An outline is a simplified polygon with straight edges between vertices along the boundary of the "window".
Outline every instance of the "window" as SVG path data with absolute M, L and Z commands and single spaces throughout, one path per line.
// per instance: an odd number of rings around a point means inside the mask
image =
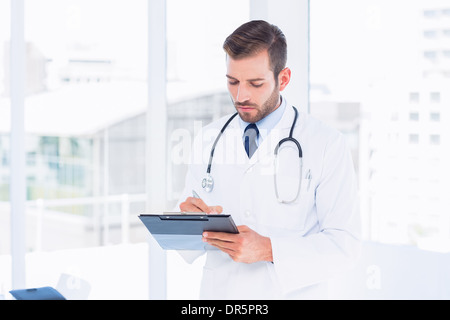
M 100 246 L 141 241 L 147 236 L 143 233 L 126 231 L 140 226 L 136 213 L 144 209 L 145 200 L 143 175 L 145 160 L 144 116 L 147 103 L 147 1 L 116 1 L 24 0 L 26 55 L 25 111 L 26 191 L 26 225 L 18 231 L 26 233 L 26 252 L 35 256 L 33 268 L 27 268 L 26 284 L 30 287 L 37 287 L 47 283 L 55 285 L 61 272 L 83 274 L 92 262 L 92 255 Z M 8 163 L 9 142 L 5 137 L 4 118 L 5 96 L 2 87 L 0 99 L 0 178 L 5 176 L 3 164 Z M 4 65 L 8 65 L 3 56 L 9 41 L 3 38 L 10 9 L 4 5 L 7 1 L 0 1 L 0 73 L 3 86 Z M 5 209 L 3 202 L 9 193 L 0 180 L 0 255 L 5 254 L 5 246 L 10 244 L 2 238 L 10 234 L 3 229 L 10 224 L 2 222 Z M 60 253 L 74 248 L 82 250 L 84 258 L 75 262 Z M 11 283 L 3 283 L 3 272 L 0 276 L 0 288 L 8 288 Z M 112 263 L 103 266 L 111 271 L 117 268 Z M 108 259 L 94 262 L 100 268 Z M 130 258 L 129 262 L 140 268 L 140 264 Z M 140 281 L 132 285 L 138 291 Z M 91 282 L 92 288 L 99 288 L 97 283 Z M 60 262 L 54 266 L 52 258 Z M 147 284 L 142 283 L 146 295 Z
M 419 113 L 417 112 L 411 112 L 409 115 L 409 120 L 412 121 L 418 121 L 419 119 Z
M 113 1 L 100 0 L 92 1 L 27 0 L 25 4 L 25 36 L 27 43 L 27 94 L 26 100 L 27 134 L 27 152 L 30 163 L 34 163 L 33 170 L 28 170 L 28 199 L 31 203 L 41 198 L 44 210 L 42 226 L 57 224 L 56 229 L 47 229 L 39 243 L 41 251 L 73 247 L 95 246 L 121 242 L 120 232 L 110 232 L 114 221 L 121 216 L 121 202 L 113 200 L 113 195 L 130 194 L 143 194 L 145 184 L 140 173 L 144 171 L 145 152 L 144 117 L 146 104 L 147 26 L 146 1 Z M 83 218 L 83 225 L 65 225 L 51 221 L 51 216 L 44 214 L 46 210 Z M 130 204 L 132 213 L 145 205 L 143 201 L 134 201 Z M 57 235 L 57 229 L 69 228 L 72 232 Z M 29 250 L 35 250 L 38 243 L 29 243 Z M 91 199 L 82 203 L 75 198 Z M 48 15 L 48 8 L 52 8 L 53 15 Z M 99 197 L 105 197 L 105 202 L 98 201 Z M 121 23 L 117 23 L 117 16 L 121 16 Z M 58 206 L 51 204 L 58 198 Z
M 25 35 L 27 46 L 27 77 L 25 106 L 27 170 L 27 251 L 33 254 L 45 253 L 28 274 L 27 286 L 41 286 L 51 271 L 49 259 L 58 256 L 58 271 L 83 273 L 94 257 L 102 256 L 101 263 L 106 263 L 108 255 L 98 254 L 98 249 L 125 243 L 138 245 L 126 248 L 120 255 L 139 275 L 148 264 L 147 231 L 136 215 L 145 209 L 146 196 L 146 114 L 148 98 L 148 21 L 149 1 L 69 0 L 25 0 Z M 203 125 L 234 109 L 226 92 L 225 63 L 222 44 L 226 36 L 249 18 L 249 2 L 240 0 L 222 1 L 195 0 L 191 1 L 167 0 L 167 83 L 168 119 L 167 137 L 163 132 L 161 139 L 173 138 L 177 128 L 187 129 L 192 137 L 199 124 Z M 4 214 L 9 214 L 8 198 L 9 160 L 9 110 L 7 74 L 5 53 L 8 53 L 10 1 L 0 1 L 0 257 L 9 251 L 9 224 Z M 183 161 L 178 165 L 169 155 L 167 208 L 176 203 L 184 180 L 185 170 Z M 148 281 L 140 277 L 132 284 L 126 276 L 126 282 L 134 289 L 121 293 L 133 298 L 132 292 L 137 292 L 137 298 L 148 297 Z M 170 270 L 176 279 L 180 272 L 179 255 L 175 253 L 168 256 Z M 82 260 L 72 261 L 60 253 L 75 247 Z M 10 274 L 0 273 L 0 296 L 7 288 Z M 176 283 L 170 291 L 169 298 L 187 296 L 181 294 Z M 137 248 L 141 260 L 134 262 L 128 254 Z M 99 298 L 118 297 L 103 288 Z M 197 298 L 191 286 L 187 286 L 191 298 Z M 110 271 L 117 267 L 112 261 Z M 196 285 L 200 285 L 199 279 L 194 279 Z M 95 279 L 101 278 L 97 272 Z
M 419 142 L 419 135 L 417 134 L 409 134 L 409 143 L 412 144 L 418 144 Z
M 409 102 L 412 103 L 418 103 L 420 100 L 420 94 L 417 92 L 413 92 L 409 94 Z
M 440 135 L 435 134 L 431 134 L 433 135 L 430 135 L 429 139 L 429 143 L 432 145 L 439 145 L 441 140 L 440 137 Z
M 424 17 L 429 18 L 434 18 L 438 16 L 438 11 L 436 10 L 424 10 L 423 13 Z
M 391 121 L 398 121 L 399 119 L 399 113 L 397 112 L 392 112 L 391 115 Z
M 425 38 L 429 39 L 433 39 L 437 37 L 438 33 L 436 30 L 425 30 L 423 34 Z
M 440 92 L 431 92 L 430 95 L 430 101 L 434 103 L 439 103 L 441 100 L 441 96 Z
M 9 163 L 9 149 L 10 141 L 9 137 L 10 129 L 10 104 L 9 81 L 9 67 L 7 63 L 10 35 L 10 1 L 0 1 L 0 255 L 5 254 L 9 254 L 10 248 L 9 197 L 9 180 L 10 176 Z M 0 288 L 4 282 L 0 274 Z
M 440 113 L 436 112 L 431 112 L 430 115 L 430 121 L 435 122 L 439 122 L 440 120 Z
M 361 212 L 365 220 L 366 238 L 385 243 L 402 243 L 435 250 L 450 243 L 449 233 L 440 228 L 437 220 L 420 219 L 427 213 L 427 197 L 433 189 L 450 190 L 450 174 L 440 166 L 432 169 L 437 172 L 436 179 L 425 186 L 421 181 L 428 181 L 427 173 L 420 172 L 410 161 L 410 156 L 414 155 L 418 164 L 426 163 L 430 157 L 448 159 L 444 141 L 449 123 L 444 123 L 444 115 L 430 107 L 436 108 L 447 103 L 445 91 L 448 86 L 447 79 L 440 76 L 448 72 L 447 59 L 439 59 L 441 53 L 446 58 L 448 49 L 444 43 L 431 47 L 428 39 L 437 42 L 440 35 L 449 36 L 450 21 L 442 8 L 429 8 L 430 4 L 423 1 L 409 2 L 407 6 L 401 1 L 380 2 L 347 0 L 337 2 L 332 0 L 316 0 L 310 2 L 310 45 L 310 76 L 311 88 L 326 87 L 329 92 L 311 96 L 311 114 L 321 117 L 313 108 L 320 108 L 324 102 L 338 104 L 347 101 L 360 103 L 365 117 L 357 117 L 353 120 L 360 129 L 353 132 L 360 142 L 352 152 L 359 157 L 358 175 L 361 186 Z M 410 207 L 408 199 L 418 196 L 413 207 L 416 218 L 406 215 L 399 217 L 399 213 Z M 443 219 L 447 219 L 447 211 L 444 205 L 434 212 Z M 424 114 L 432 125 L 411 126 L 424 118 Z M 399 113 L 399 119 L 406 118 L 406 122 L 391 122 Z M 335 119 L 335 128 L 345 125 L 341 120 Z M 371 150 L 377 150 L 376 157 L 369 157 Z M 432 147 L 431 154 L 421 149 Z M 402 45 L 390 50 L 400 40 Z M 445 203 L 445 195 L 437 196 Z M 422 63 L 418 63 L 417 58 L 422 56 Z M 430 230 L 426 235 L 419 230 Z M 434 24 L 439 18 L 439 26 Z M 344 8 L 352 7 L 351 12 Z
M 431 60 L 435 60 L 437 57 L 437 52 L 435 51 L 425 51 L 424 53 L 424 57 L 427 59 Z

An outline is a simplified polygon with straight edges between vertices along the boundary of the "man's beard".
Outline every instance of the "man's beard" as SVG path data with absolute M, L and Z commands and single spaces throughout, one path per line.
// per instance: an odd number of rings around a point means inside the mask
M 252 103 L 245 103 L 247 102 L 240 103 L 238 102 L 234 103 L 235 107 L 239 114 L 242 120 L 249 123 L 254 123 L 259 121 L 264 118 L 272 112 L 274 111 L 278 104 L 280 98 L 279 89 L 277 85 L 273 91 L 269 98 L 263 103 L 262 107 L 259 107 L 259 105 Z M 252 115 L 248 112 L 242 111 L 238 108 L 240 106 L 247 106 L 254 107 L 257 112 L 256 115 Z

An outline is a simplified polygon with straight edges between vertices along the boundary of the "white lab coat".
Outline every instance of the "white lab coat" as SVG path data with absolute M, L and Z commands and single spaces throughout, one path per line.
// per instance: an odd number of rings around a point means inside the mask
M 288 136 L 294 117 L 293 107 L 287 105 L 282 119 L 262 142 L 251 159 L 247 158 L 242 141 L 242 133 L 237 116 L 228 126 L 216 147 L 211 172 L 215 182 L 213 192 L 207 193 L 202 189 L 201 182 L 205 175 L 211 147 L 218 133 L 229 116 L 223 118 L 203 128 L 194 141 L 190 166 L 186 178 L 186 187 L 180 201 L 184 201 L 195 190 L 208 205 L 221 205 L 227 214 L 231 214 L 237 225 L 247 225 L 258 233 L 271 238 L 273 262 L 260 262 L 249 264 L 235 262 L 226 254 L 218 250 L 208 250 L 202 278 L 200 299 L 303 299 L 326 298 L 326 282 L 330 277 L 351 267 L 360 252 L 360 225 L 355 174 L 350 152 L 343 135 L 300 111 L 293 135 L 300 142 L 303 152 L 303 169 L 300 196 L 294 204 L 281 204 L 276 199 L 274 185 L 274 149 L 279 140 Z M 280 153 L 279 179 L 287 189 L 282 188 L 288 198 L 296 191 L 299 177 L 297 149 L 288 147 Z M 181 255 L 190 263 L 204 252 L 180 251 Z M 311 174 L 311 182 L 306 178 L 309 170 Z

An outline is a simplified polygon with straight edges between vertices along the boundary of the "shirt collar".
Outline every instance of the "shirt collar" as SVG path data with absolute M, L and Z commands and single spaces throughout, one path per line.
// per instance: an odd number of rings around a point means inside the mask
M 284 98 L 280 95 L 281 103 L 278 108 L 262 119 L 255 123 L 257 125 L 259 132 L 258 140 L 258 144 L 268 136 L 270 132 L 277 124 L 281 119 L 284 113 L 286 106 L 286 102 Z M 243 135 L 245 129 L 249 123 L 244 121 L 238 116 L 241 130 Z

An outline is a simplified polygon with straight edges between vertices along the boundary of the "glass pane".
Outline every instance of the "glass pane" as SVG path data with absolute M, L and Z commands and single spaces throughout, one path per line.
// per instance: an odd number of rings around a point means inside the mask
M 9 164 L 9 147 L 10 117 L 9 66 L 8 62 L 9 58 L 10 24 L 10 1 L 0 1 L 0 270 L 10 270 L 10 214 L 9 191 L 9 179 L 10 175 Z M 0 300 L 4 297 L 6 290 L 10 284 L 10 272 L 0 272 Z
M 404 1 L 317 0 L 311 2 L 311 114 L 340 130 L 346 135 L 353 150 L 354 161 L 358 173 L 365 239 L 387 243 L 408 244 L 432 250 L 448 250 L 450 246 L 450 231 L 449 200 L 444 190 L 449 190 L 450 172 L 445 164 L 449 161 L 450 120 L 448 110 L 450 105 L 449 84 L 450 66 L 443 52 L 450 49 L 445 33 L 450 27 L 450 21 L 443 13 L 449 11 L 450 5 L 437 1 L 410 1 L 406 6 Z
M 56 0 L 25 1 L 25 35 L 27 47 L 26 119 L 27 201 L 27 250 L 33 252 L 62 250 L 141 242 L 145 242 L 147 235 L 137 216 L 145 207 L 145 114 L 147 103 L 147 1 L 103 0 L 88 1 Z M 67 264 L 61 269 L 76 270 L 80 273 L 87 272 L 84 268 L 86 261 L 70 264 L 67 258 Z M 39 271 L 45 264 L 45 260 L 36 264 Z M 36 280 L 43 281 L 30 275 L 29 284 Z M 92 251 L 81 251 L 86 257 Z M 99 267 L 106 262 L 96 261 Z M 146 288 L 148 284 L 138 281 Z

